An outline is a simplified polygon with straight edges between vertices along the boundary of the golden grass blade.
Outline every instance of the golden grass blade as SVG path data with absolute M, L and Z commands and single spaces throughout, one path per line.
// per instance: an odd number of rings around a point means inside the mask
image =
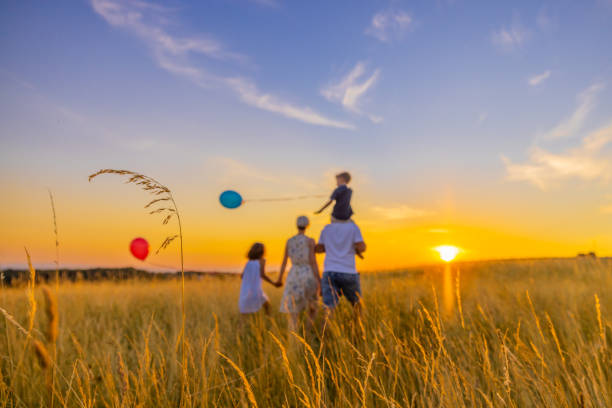
M 601 307 L 599 298 L 597 294 L 594 295 L 595 299 L 595 303 L 598 323 L 600 336 L 602 343 L 602 347 L 606 349 L 606 338 L 601 316 Z
M 540 335 L 540 337 L 543 343 L 546 344 L 547 342 L 544 336 L 543 332 L 541 328 L 540 321 L 537 315 L 530 296 L 528 290 L 526 290 L 526 295 L 529 305 Z
M 53 194 L 52 194 L 51 190 L 48 190 L 49 195 L 51 204 L 53 219 L 54 230 L 55 242 L 55 256 L 54 263 L 56 267 L 55 280 L 56 291 L 59 286 L 59 240 L 57 222 L 56 212 L 55 207 Z
M 219 352 L 217 353 L 227 361 L 238 374 L 242 381 L 249 400 L 252 406 L 256 408 L 258 406 L 254 395 L 250 385 L 244 373 L 230 358 Z
M 271 336 L 273 340 L 278 346 L 281 352 L 281 354 L 284 366 L 288 376 L 290 385 L 293 386 L 294 384 L 294 380 L 292 371 L 290 367 L 289 360 L 287 356 L 286 350 L 282 343 L 280 341 L 272 332 L 268 331 L 269 335 Z
M 20 325 L 12 315 L 7 312 L 4 308 L 0 307 L 0 313 L 2 313 L 6 319 L 8 321 L 12 324 L 23 334 L 28 338 L 32 338 L 30 332 Z
M 456 294 L 458 306 L 459 315 L 460 315 L 461 326 L 464 330 L 465 329 L 465 325 L 463 312 L 461 299 L 460 280 L 460 270 L 461 269 L 457 268 L 456 283 Z
M 120 381 L 120 389 L 122 401 L 124 401 L 130 389 L 129 375 L 129 371 L 122 357 L 121 353 L 117 353 L 118 357 L 118 364 L 117 369 L 118 377 Z
M 52 361 L 46 348 L 43 343 L 38 340 L 34 340 L 33 343 L 34 350 L 39 362 L 41 369 L 46 370 L 52 365 Z
M 28 332 L 32 331 L 34 327 L 35 318 L 37 307 L 35 296 L 35 292 L 36 272 L 31 263 L 31 257 L 26 247 L 25 249 L 29 271 L 28 292 L 27 292 L 29 307 Z
M 54 295 L 51 292 L 48 287 L 43 287 L 42 289 L 45 301 L 45 312 L 48 320 L 48 324 L 46 333 L 47 341 L 50 343 L 55 343 L 58 335 L 59 321 L 57 302 Z
M 366 408 L 367 402 L 367 398 L 368 380 L 370 376 L 373 362 L 376 357 L 376 352 L 372 353 L 372 354 L 367 367 L 365 377 L 363 381 L 362 392 L 361 401 L 362 399 L 362 407 Z
M 545 315 L 549 324 L 549 328 L 551 332 L 551 334 L 553 338 L 559 355 L 562 361 L 562 363 L 565 363 L 565 358 L 562 351 L 559 340 L 557 336 L 555 328 L 553 323 L 548 313 L 545 314 Z

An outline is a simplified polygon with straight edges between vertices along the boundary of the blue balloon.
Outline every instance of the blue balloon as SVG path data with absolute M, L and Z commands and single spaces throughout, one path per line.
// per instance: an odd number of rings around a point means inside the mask
M 230 209 L 234 209 L 239 207 L 243 202 L 241 195 L 235 191 L 231 190 L 226 191 L 222 192 L 219 198 L 220 203 L 226 208 Z

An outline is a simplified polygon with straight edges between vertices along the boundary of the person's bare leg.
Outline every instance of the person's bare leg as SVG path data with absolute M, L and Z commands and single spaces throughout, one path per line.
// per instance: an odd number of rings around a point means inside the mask
M 265 313 L 268 317 L 270 314 L 270 304 L 267 300 L 265 303 L 264 301 L 263 308 Z

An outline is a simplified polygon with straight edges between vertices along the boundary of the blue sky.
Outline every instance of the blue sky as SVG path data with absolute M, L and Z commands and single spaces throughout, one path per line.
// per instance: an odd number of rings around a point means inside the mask
M 82 175 L 101 167 L 126 167 L 164 176 L 188 195 L 191 187 L 203 192 L 192 199 L 207 200 L 225 186 L 238 186 L 254 197 L 327 192 L 334 170 L 348 169 L 355 173 L 356 204 L 366 223 L 389 219 L 400 220 L 406 227 L 426 216 L 431 225 L 454 223 L 486 225 L 505 217 L 525 222 L 498 221 L 493 228 L 555 240 L 545 232 L 557 217 L 571 217 L 579 207 L 598 214 L 567 232 L 581 237 L 575 248 L 604 233 L 596 229 L 611 225 L 612 199 L 607 193 L 611 174 L 609 144 L 612 139 L 612 52 L 612 4 L 609 0 L 577 1 L 334 1 L 230 0 L 149 2 L 142 1 L 95 0 L 55 2 L 3 2 L 0 15 L 0 83 L 1 181 L 9 191 L 27 183 L 58 189 L 69 200 L 80 198 Z M 300 208 L 274 209 L 289 217 Z M 572 203 L 553 209 L 561 197 Z M 4 255 L 15 263 L 12 250 Z M 19 208 L 17 197 L 9 204 Z

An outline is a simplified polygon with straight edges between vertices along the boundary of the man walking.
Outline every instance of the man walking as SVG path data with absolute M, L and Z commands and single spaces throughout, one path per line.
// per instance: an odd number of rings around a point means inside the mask
M 360 314 L 361 289 L 360 284 L 360 278 L 355 265 L 355 255 L 365 252 L 366 246 L 359 228 L 354 222 L 332 222 L 323 228 L 318 242 L 315 248 L 315 253 L 325 253 L 324 270 L 321 283 L 321 289 L 323 302 L 329 312 L 333 311 L 342 295 L 354 306 L 355 315 L 357 319 Z

